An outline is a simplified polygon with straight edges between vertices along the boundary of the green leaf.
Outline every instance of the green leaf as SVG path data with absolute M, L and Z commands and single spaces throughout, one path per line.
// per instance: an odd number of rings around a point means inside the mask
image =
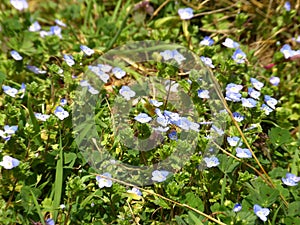
M 6 75 L 2 72 L 0 70 L 0 84 L 2 84 L 2 82 L 6 79 Z
M 299 216 L 300 214 L 300 201 L 295 201 L 297 202 L 293 202 L 289 204 L 288 211 L 288 216 L 292 216 L 291 217 L 295 216 Z
M 193 212 L 189 211 L 188 213 L 191 220 L 195 222 L 196 225 L 203 225 L 202 221 L 198 218 L 195 216 Z
M 269 135 L 271 143 L 277 148 L 278 147 L 284 144 L 289 143 L 293 141 L 293 139 L 290 134 L 288 130 L 278 127 L 274 127 L 269 131 Z
M 156 196 L 154 201 L 152 201 L 152 202 L 159 206 L 160 206 L 165 209 L 170 209 L 169 205 L 162 199 L 157 197 Z
M 188 192 L 185 196 L 186 196 L 185 201 L 185 203 L 194 208 L 199 209 L 197 210 L 202 211 L 204 210 L 204 206 L 202 200 L 192 192 Z

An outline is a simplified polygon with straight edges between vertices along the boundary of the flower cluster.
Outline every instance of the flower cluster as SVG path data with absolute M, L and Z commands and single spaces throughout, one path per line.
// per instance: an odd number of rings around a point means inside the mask
M 180 53 L 176 50 L 166 50 L 162 52 L 160 52 L 160 54 L 166 62 L 167 61 L 173 59 L 179 64 L 181 64 L 186 58 Z

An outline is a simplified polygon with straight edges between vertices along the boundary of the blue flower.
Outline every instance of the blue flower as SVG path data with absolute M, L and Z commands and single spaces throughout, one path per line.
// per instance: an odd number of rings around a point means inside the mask
M 178 64 L 182 64 L 180 63 L 186 59 L 181 53 L 180 53 L 176 50 L 166 50 L 162 52 L 160 52 L 160 54 L 163 58 L 166 61 L 172 59 L 176 60 Z
M 242 104 L 244 107 L 251 108 L 255 107 L 257 105 L 257 101 L 251 98 L 241 98 L 242 102 Z
M 300 54 L 300 50 L 294 51 L 296 50 L 292 50 L 290 45 L 289 44 L 285 44 L 280 50 L 280 52 L 284 54 L 285 59 L 287 59 Z
M 147 123 L 151 121 L 153 119 L 147 114 L 145 113 L 141 113 L 135 117 L 134 118 L 135 120 L 141 123 Z
M 43 121 L 45 121 L 50 118 L 50 115 L 38 113 L 34 113 L 34 114 L 36 118 L 37 119 Z
M 108 178 L 111 178 L 112 177 L 110 173 L 107 172 L 101 175 L 105 177 L 97 176 L 96 175 L 96 180 L 98 184 L 99 188 L 107 187 L 111 187 L 112 185 L 112 180 Z
M 241 96 L 243 96 L 239 93 L 231 92 L 229 92 L 227 90 L 225 98 L 226 100 L 236 102 L 241 101 Z
M 275 107 L 278 102 L 275 98 L 270 97 L 269 95 L 265 95 L 264 98 L 264 100 L 269 107 L 273 109 L 275 109 Z
M 244 143 L 240 140 L 242 139 L 236 136 L 233 137 L 227 137 L 227 142 L 228 142 L 230 146 L 238 146 L 236 145 L 240 146 Z
M 175 140 L 175 142 L 178 138 L 177 133 L 175 130 L 172 130 L 168 135 L 168 136 L 171 140 Z
M 211 68 L 215 68 L 215 67 L 212 63 L 212 62 L 211 58 L 202 56 L 200 56 L 201 61 L 207 66 Z
M 148 102 L 151 104 L 156 107 L 161 107 L 159 106 L 163 105 L 163 102 L 159 102 L 159 101 L 153 99 L 152 101 L 152 99 Z
M 67 104 L 67 100 L 63 98 L 60 100 L 60 105 L 63 106 L 65 106 Z
M 232 57 L 232 58 L 235 62 L 239 64 L 244 63 L 246 58 L 246 54 L 240 49 L 236 49 Z
M 239 47 L 239 44 L 231 39 L 230 38 L 226 38 L 224 42 L 222 44 L 227 47 L 230 48 L 235 48 L 235 49 Z
M 1 162 L 0 161 L 0 166 L 4 167 L 6 169 L 11 169 L 18 166 L 20 162 L 20 161 L 12 157 L 8 156 L 4 156 Z
M 18 51 L 12 50 L 10 53 L 13 58 L 17 61 L 19 61 L 23 59 L 23 57 L 17 52 Z
M 11 136 L 18 130 L 18 126 L 17 125 L 13 126 L 11 126 L 5 125 L 4 128 L 4 130 L 0 130 L 0 137 L 1 137 L 6 141 L 10 140 Z
M 285 1 L 284 8 L 287 10 L 285 11 L 290 11 L 291 9 L 291 5 L 289 1 L 287 1 L 286 3 Z
M 62 108 L 61 106 L 57 106 L 54 112 L 55 115 L 61 120 L 63 120 L 69 116 L 69 113 Z
M 41 27 L 38 21 L 36 21 L 30 25 L 29 30 L 31 32 L 36 32 L 41 30 Z
M 233 210 L 234 212 L 238 212 L 241 211 L 242 207 L 243 206 L 239 203 L 236 203 L 234 206 Z
M 219 165 L 220 163 L 217 157 L 213 156 L 209 157 L 205 157 L 203 158 L 208 168 L 215 167 Z
M 53 219 L 49 218 L 45 221 L 46 223 L 46 225 L 55 225 L 55 223 Z
M 176 125 L 176 122 L 181 119 L 181 118 L 178 113 L 174 113 L 167 110 L 164 110 L 164 115 L 172 124 Z
M 226 86 L 226 90 L 227 92 L 238 93 L 243 89 L 243 86 L 241 85 L 236 84 L 232 83 L 230 83 Z
M 138 196 L 142 196 L 142 193 L 138 188 L 134 187 L 132 189 L 127 191 L 128 193 L 132 193 L 138 195 Z
M 209 46 L 213 45 L 214 44 L 214 40 L 209 37 L 210 36 L 205 36 L 204 38 L 200 43 L 200 45 Z
M 265 222 L 266 220 L 267 222 L 267 216 L 269 215 L 270 211 L 268 208 L 263 208 L 260 206 L 256 204 L 254 206 L 254 212 L 261 220 Z
M 178 12 L 179 15 L 182 20 L 188 20 L 192 18 L 193 18 L 194 14 L 193 16 L 193 9 L 191 8 L 181 8 L 183 9 L 179 9 Z
M 119 92 L 126 100 L 130 100 L 130 98 L 134 97 L 136 93 L 132 90 L 131 90 L 129 86 L 122 86 L 122 87 L 119 91 Z
M 272 109 L 268 106 L 266 104 L 262 104 L 261 109 L 262 110 L 264 111 L 266 115 L 268 115 L 274 110 Z
M 280 82 L 280 78 L 275 76 L 272 76 L 269 80 L 272 85 L 274 86 L 278 86 Z
M 259 96 L 262 94 L 258 91 L 257 91 L 253 88 L 249 87 L 248 89 L 248 93 L 250 96 L 251 97 L 255 99 L 259 99 Z
M 16 89 L 9 86 L 3 85 L 2 88 L 5 94 L 9 95 L 10 96 L 15 98 L 19 91 Z
M 28 4 L 26 0 L 10 0 L 10 2 L 14 8 L 15 8 L 20 11 L 24 9 L 27 9 L 28 8 Z
M 224 131 L 220 128 L 216 127 L 218 126 L 213 125 L 211 126 L 211 130 L 214 134 L 215 133 L 220 136 L 224 135 Z
M 207 99 L 210 98 L 209 93 L 209 91 L 208 90 L 204 90 L 200 89 L 199 91 L 198 89 L 198 97 L 201 98 Z
M 68 66 L 72 67 L 75 63 L 74 59 L 72 55 L 68 55 L 64 54 L 63 57 Z
M 164 116 L 158 116 L 156 120 L 157 120 L 157 123 L 164 127 L 165 127 L 169 124 L 169 120 Z
M 173 124 L 174 124 L 184 130 L 188 130 L 190 129 L 191 121 L 190 121 L 185 117 L 181 117 L 181 118 L 173 122 Z
M 252 155 L 249 149 L 245 148 L 241 148 L 237 147 L 236 150 L 236 156 L 240 158 L 252 158 Z
M 96 95 L 94 94 L 99 94 L 99 91 L 94 88 L 90 85 L 89 87 L 88 85 L 88 90 L 91 94 Z
M 283 183 L 288 186 L 296 186 L 300 180 L 300 177 L 298 177 L 295 175 L 291 173 L 287 173 L 285 178 L 284 176 L 282 179 L 282 181 Z
M 239 122 L 243 121 L 244 119 L 244 115 L 243 117 L 240 113 L 236 112 L 233 112 L 233 116 L 236 121 Z
M 85 55 L 90 56 L 93 54 L 94 54 L 94 50 L 89 48 L 90 47 L 84 46 L 86 45 L 81 45 L 80 48 L 84 53 Z
M 105 69 L 98 66 L 88 66 L 89 70 L 91 71 L 95 74 L 105 83 L 107 83 L 109 79 L 110 78 L 108 74 L 107 74 L 101 69 Z
M 47 72 L 42 70 L 41 70 L 35 66 L 27 65 L 27 67 L 26 65 L 27 69 L 36 74 L 44 74 Z
M 164 170 L 156 170 L 152 172 L 152 178 L 150 178 L 154 181 L 158 182 L 162 182 L 166 180 L 168 175 L 169 175 L 169 172 Z
M 125 71 L 118 67 L 114 67 L 112 70 L 112 72 L 117 79 L 119 79 L 123 78 L 126 74 L 126 72 Z
M 263 83 L 254 78 L 250 78 L 250 81 L 252 85 L 253 85 L 255 89 L 260 91 L 264 85 Z
M 62 20 L 56 19 L 55 18 L 55 23 L 60 26 L 62 27 L 66 27 L 66 24 L 61 21 Z
M 200 127 L 200 125 L 199 124 L 194 122 L 190 122 L 190 126 L 189 127 L 190 129 L 198 132 Z
M 111 71 L 112 68 L 113 67 L 107 64 L 99 64 L 97 65 L 100 69 L 100 70 L 104 72 L 105 73 L 107 73 Z
M 57 26 L 52 26 L 51 25 L 49 34 L 51 35 L 55 35 L 59 37 L 60 38 L 62 38 L 61 31 L 61 27 Z
M 80 82 L 80 86 L 83 87 L 89 87 L 90 85 L 90 83 L 86 80 L 81 80 Z
M 166 132 L 171 128 L 167 127 L 163 127 L 159 126 L 160 127 L 153 127 L 153 130 L 161 132 Z

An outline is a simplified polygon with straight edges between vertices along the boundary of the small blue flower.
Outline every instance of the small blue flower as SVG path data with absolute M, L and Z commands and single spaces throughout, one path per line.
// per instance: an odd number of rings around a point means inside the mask
M 55 23 L 59 26 L 63 27 L 67 27 L 65 26 L 67 25 L 60 20 L 59 19 L 55 19 Z
M 94 50 L 84 45 L 81 45 L 80 48 L 84 53 L 85 55 L 90 56 L 93 54 L 94 54 Z
M 263 83 L 254 78 L 250 78 L 250 81 L 252 85 L 253 85 L 256 90 L 260 91 L 264 85 Z
M 49 34 L 59 36 L 57 37 L 62 38 L 61 31 L 61 27 L 57 26 L 52 26 L 51 25 Z
M 217 157 L 213 156 L 209 157 L 205 157 L 203 158 L 208 168 L 215 167 L 219 165 L 220 163 Z
M 204 38 L 200 43 L 200 45 L 206 46 L 210 46 L 214 44 L 214 40 L 209 37 L 210 36 L 205 36 Z
M 41 30 L 41 27 L 38 21 L 36 21 L 30 25 L 29 30 L 31 32 L 36 32 Z
M 50 118 L 50 115 L 38 113 L 34 113 L 34 114 L 36 118 L 37 119 L 43 121 L 45 121 Z
M 284 54 L 285 59 L 287 59 L 300 54 L 300 50 L 294 51 L 296 50 L 292 50 L 290 45 L 289 44 L 285 44 L 280 50 L 280 52 Z
M 286 3 L 285 1 L 284 7 L 286 11 L 290 11 L 291 9 L 291 5 L 289 1 L 287 1 Z
M 87 87 L 91 86 L 89 82 L 86 80 L 81 80 L 80 82 L 80 86 L 83 87 Z
M 207 66 L 211 68 L 215 68 L 215 67 L 212 63 L 212 59 L 208 57 L 200 56 L 201 61 Z
M 180 119 L 173 122 L 174 124 L 184 130 L 188 130 L 190 129 L 191 121 L 190 121 L 185 117 L 181 117 Z
M 166 180 L 168 175 L 169 175 L 169 172 L 164 170 L 156 170 L 152 172 L 152 178 L 150 178 L 154 181 L 158 182 L 162 182 Z
M 284 176 L 282 179 L 282 181 L 283 183 L 288 186 L 295 186 L 299 183 L 297 182 L 300 182 L 300 177 L 298 177 L 295 175 L 291 173 L 287 173 L 285 178 Z
M 23 59 L 23 57 L 17 52 L 18 51 L 12 50 L 10 53 L 13 58 L 17 61 L 19 61 Z
M 138 195 L 138 196 L 142 196 L 142 193 L 138 188 L 134 187 L 132 189 L 127 191 L 128 193 L 132 193 Z
M 272 76 L 269 80 L 272 85 L 274 86 L 278 86 L 280 82 L 280 78 L 275 76 Z
M 246 58 L 246 54 L 240 49 L 236 49 L 232 57 L 232 58 L 235 62 L 239 64 L 244 63 Z
M 249 87 L 248 90 L 248 92 L 249 96 L 255 99 L 259 99 L 259 96 L 262 94 L 258 91 L 257 91 L 253 88 Z
M 266 103 L 270 108 L 275 109 L 275 107 L 278 102 L 276 99 L 271 97 L 272 96 L 266 95 L 264 96 L 264 100 Z
M 157 123 L 164 127 L 165 127 L 169 124 L 169 120 L 164 116 L 158 116 L 156 120 L 157 120 Z
M 210 98 L 209 93 L 209 91 L 208 90 L 204 90 L 200 89 L 199 91 L 198 89 L 198 97 L 201 98 L 206 99 Z
M 227 47 L 230 48 L 235 48 L 235 49 L 239 47 L 239 44 L 231 39 L 230 38 L 226 38 L 224 42 L 222 44 Z
M 55 225 L 55 223 L 53 219 L 49 218 L 45 221 L 46 223 L 46 225 Z
M 153 99 L 152 101 L 152 99 L 148 102 L 151 104 L 156 107 L 161 107 L 159 106 L 163 105 L 163 102 L 159 102 L 159 101 Z
M 107 187 L 111 187 L 113 182 L 112 181 L 112 180 L 108 178 L 112 178 L 111 174 L 107 172 L 101 175 L 105 177 L 97 176 L 96 175 L 96 180 L 98 184 L 99 188 Z
M 9 95 L 10 96 L 15 98 L 19 91 L 16 89 L 9 86 L 3 85 L 2 88 L 5 94 Z
M 153 127 L 153 130 L 161 132 L 166 132 L 171 128 L 167 127 L 163 127 L 159 126 L 160 127 Z
M 181 119 L 181 118 L 178 113 L 171 112 L 167 110 L 164 110 L 164 115 L 170 122 L 171 123 L 175 125 L 176 125 L 176 122 Z
M 130 100 L 130 98 L 134 97 L 136 93 L 132 90 L 131 90 L 129 86 L 122 86 L 122 87 L 119 92 L 121 96 L 122 95 L 126 100 Z
M 40 33 L 40 37 L 44 38 L 44 37 L 48 36 L 53 35 L 53 33 L 49 31 L 47 31 L 41 30 Z
M 236 156 L 240 158 L 252 158 L 252 155 L 249 149 L 245 148 L 241 148 L 237 147 L 236 150 Z
M 178 12 L 179 15 L 182 20 L 188 20 L 192 18 L 193 18 L 194 14 L 193 16 L 193 9 L 191 8 L 181 8 L 183 9 L 179 9 Z
M 241 85 L 236 84 L 232 83 L 230 83 L 226 86 L 226 90 L 227 92 L 238 93 L 243 89 L 243 86 Z
M 166 50 L 162 52 L 160 52 L 160 54 L 163 58 L 166 61 L 172 59 L 176 60 L 178 64 L 181 64 L 186 58 L 180 53 L 176 50 Z
M 147 114 L 145 113 L 141 113 L 135 117 L 134 118 L 135 120 L 141 123 L 147 123 L 151 121 L 153 119 Z
M 18 126 L 17 125 L 13 126 L 11 126 L 5 125 L 4 128 L 4 130 L 0 130 L 0 137 L 2 137 L 5 141 L 9 141 L 12 135 L 16 133 L 15 132 L 18 130 Z
M 172 130 L 168 135 L 168 136 L 171 140 L 175 140 L 175 142 L 178 138 L 177 133 L 175 130 Z
M 257 105 L 257 101 L 251 98 L 241 98 L 242 104 L 244 107 L 251 108 L 255 107 Z
M 26 65 L 27 69 L 36 74 L 44 74 L 47 72 L 42 70 L 41 70 L 35 66 L 27 65 L 27 67 Z
M 117 79 L 122 79 L 126 74 L 126 72 L 120 68 L 118 67 L 114 67 L 112 70 L 112 72 Z
M 64 54 L 63 57 L 68 66 L 72 67 L 75 63 L 74 59 L 72 55 L 68 55 Z
M 63 120 L 69 116 L 69 113 L 62 108 L 61 106 L 57 106 L 54 112 L 55 115 L 61 120 Z
M 1 162 L 0 161 L 0 166 L 4 167 L 6 169 L 13 169 L 13 168 L 18 166 L 20 162 L 20 161 L 12 157 L 8 156 L 4 156 Z
M 268 106 L 266 104 L 262 104 L 261 109 L 262 110 L 264 111 L 266 115 L 268 115 L 274 110 L 272 109 Z
M 220 136 L 224 135 L 224 131 L 220 128 L 216 127 L 218 126 L 213 125 L 211 126 L 211 130 L 214 134 L 215 133 Z
M 231 92 L 226 92 L 226 94 L 225 99 L 229 101 L 237 102 L 241 101 L 241 96 L 243 96 L 239 93 Z
M 94 95 L 99 94 L 99 91 L 94 88 L 90 85 L 89 87 L 88 85 L 88 91 L 92 94 Z
M 242 207 L 243 206 L 239 203 L 236 203 L 234 206 L 233 210 L 234 212 L 238 212 L 241 211 Z
M 15 8 L 20 11 L 28 8 L 28 4 L 26 0 L 10 0 L 10 2 L 14 8 Z
M 233 137 L 227 137 L 227 142 L 228 142 L 230 146 L 240 146 L 244 143 L 240 140 L 242 139 L 236 136 Z
M 113 67 L 107 64 L 99 64 L 97 65 L 100 69 L 100 70 L 104 72 L 105 73 L 107 73 L 111 71 L 112 68 Z
M 245 117 L 239 113 L 237 112 L 233 112 L 233 116 L 236 121 L 239 122 L 243 121 Z
M 67 100 L 63 98 L 60 100 L 60 105 L 63 106 L 65 106 L 67 104 Z
M 267 222 L 267 216 L 269 215 L 270 211 L 268 208 L 263 208 L 260 206 L 256 204 L 254 206 L 254 212 L 261 220 L 265 222 L 266 220 Z

